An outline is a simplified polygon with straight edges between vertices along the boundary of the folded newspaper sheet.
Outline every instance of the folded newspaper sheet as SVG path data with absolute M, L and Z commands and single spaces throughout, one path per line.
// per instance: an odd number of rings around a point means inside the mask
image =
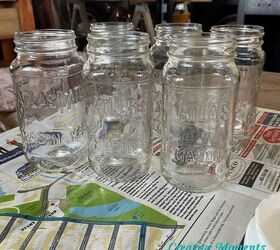
M 160 174 L 159 159 L 156 155 L 160 149 L 160 142 L 155 141 L 154 150 L 155 154 L 151 171 L 141 179 L 130 183 L 109 182 L 97 176 L 87 165 L 81 166 L 71 173 L 53 174 L 46 174 L 27 164 L 20 146 L 18 129 L 11 130 L 0 135 L 0 249 L 103 249 L 233 249 L 241 243 L 248 223 L 254 214 L 255 209 L 260 201 L 270 193 L 280 191 L 280 112 L 270 110 L 258 109 L 256 131 L 252 140 L 246 148 L 233 153 L 228 175 L 228 182 L 219 190 L 211 193 L 193 194 L 178 190 L 168 184 Z

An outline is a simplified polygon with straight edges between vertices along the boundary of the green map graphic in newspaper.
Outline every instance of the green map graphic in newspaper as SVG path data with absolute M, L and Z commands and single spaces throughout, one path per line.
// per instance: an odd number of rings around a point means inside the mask
M 0 249 L 23 249 L 27 247 L 31 249 L 63 248 L 74 249 L 117 249 L 155 249 L 179 228 L 176 221 L 148 206 L 105 188 L 96 183 L 93 178 L 88 178 L 85 172 L 93 172 L 88 166 L 82 166 L 73 173 L 50 174 L 42 172 L 35 167 L 29 165 L 22 154 L 16 135 L 18 131 L 7 134 L 2 140 L 0 167 L 0 216 Z

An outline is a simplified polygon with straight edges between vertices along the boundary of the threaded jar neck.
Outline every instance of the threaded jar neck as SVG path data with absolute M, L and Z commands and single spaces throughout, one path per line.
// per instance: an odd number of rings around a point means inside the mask
M 56 29 L 46 29 L 44 30 L 38 30 L 23 32 L 16 32 L 15 35 L 14 42 L 16 46 L 15 48 L 15 52 L 20 53 L 30 53 L 37 54 L 54 53 L 65 52 L 76 49 L 75 38 L 74 31 L 70 30 Z
M 235 38 L 237 43 L 237 47 L 240 48 L 258 47 L 262 45 L 263 43 L 264 29 L 262 26 L 252 25 L 216 25 L 211 28 L 211 32 L 217 34 L 227 34 L 231 35 Z
M 95 22 L 97 23 L 90 24 L 90 32 L 93 33 L 97 33 L 95 34 L 102 33 L 112 32 L 115 33 L 120 33 L 134 30 L 134 25 L 130 22 Z
M 87 49 L 89 54 L 93 54 L 96 56 L 104 56 L 117 57 L 132 56 L 138 54 L 149 53 L 149 37 L 147 33 L 141 32 L 132 31 L 122 34 L 108 33 L 104 33 L 100 36 L 96 36 L 90 33 L 87 38 L 88 42 Z
M 197 23 L 163 23 L 155 26 L 156 35 L 155 39 L 157 44 L 162 43 L 164 43 L 168 45 L 170 42 L 171 36 L 176 33 L 181 33 L 198 34 L 202 33 L 202 25 Z
M 203 61 L 221 61 L 226 60 L 233 59 L 235 55 L 236 43 L 232 36 L 228 35 L 214 34 L 208 32 L 204 32 L 199 36 L 190 36 L 184 33 L 180 34 L 179 33 L 172 35 L 169 53 L 168 53 L 170 57 L 177 57 L 181 60 L 202 62 Z

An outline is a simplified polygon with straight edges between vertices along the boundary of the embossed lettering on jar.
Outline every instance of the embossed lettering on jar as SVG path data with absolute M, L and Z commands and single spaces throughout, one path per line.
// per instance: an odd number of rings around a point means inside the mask
M 107 34 L 105 33 L 101 36 L 95 36 L 91 34 L 88 37 L 88 59 L 84 66 L 83 74 L 87 84 L 88 101 L 89 153 L 89 160 L 90 164 L 96 173 L 109 180 L 128 181 L 133 180 L 142 176 L 146 173 L 149 168 L 151 159 L 151 81 L 153 66 L 149 58 L 149 41 L 147 33 L 135 32 L 129 32 L 126 34 Z
M 217 36 L 202 32 L 201 36 L 192 37 L 178 34 L 172 36 L 168 61 L 164 67 L 163 88 L 164 97 L 161 163 L 162 174 L 167 181 L 178 188 L 188 191 L 197 192 L 209 191 L 221 185 L 224 181 L 229 159 L 232 140 L 235 99 L 238 81 L 238 71 L 234 62 L 235 43 L 231 37 Z
M 84 99 L 81 92 L 81 72 L 83 65 L 83 61 L 76 51 L 74 32 L 69 30 L 40 30 L 28 32 L 16 32 L 15 39 L 17 57 L 12 63 L 10 67 L 14 84 L 19 122 L 22 136 L 25 155 L 30 164 L 34 164 L 44 171 L 51 172 L 57 172 L 66 171 L 82 164 L 86 159 L 87 143 Z

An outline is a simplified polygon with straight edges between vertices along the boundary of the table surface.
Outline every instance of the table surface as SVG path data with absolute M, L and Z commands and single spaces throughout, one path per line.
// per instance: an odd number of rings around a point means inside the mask
M 266 108 L 276 110 L 280 110 L 280 73 L 268 72 L 264 72 L 263 74 L 263 78 L 262 83 L 258 97 L 257 104 L 258 107 Z

